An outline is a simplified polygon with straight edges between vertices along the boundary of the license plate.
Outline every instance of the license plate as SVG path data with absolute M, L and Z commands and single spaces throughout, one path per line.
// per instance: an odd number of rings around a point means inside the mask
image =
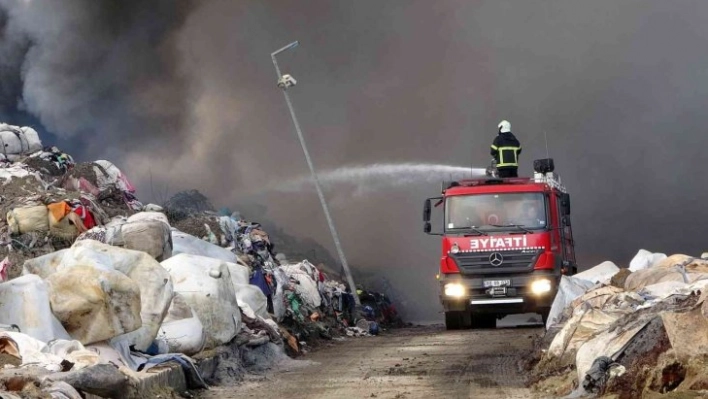
M 485 288 L 494 287 L 499 287 L 510 286 L 512 282 L 508 279 L 504 279 L 506 280 L 485 280 L 484 282 L 484 286 Z

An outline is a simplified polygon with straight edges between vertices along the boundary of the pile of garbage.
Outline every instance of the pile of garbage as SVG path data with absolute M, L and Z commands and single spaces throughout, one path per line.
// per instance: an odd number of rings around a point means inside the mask
M 548 397 L 591 397 L 613 394 L 620 398 L 633 398 L 670 392 L 697 391 L 708 389 L 708 288 L 708 259 L 678 254 L 672 256 L 640 250 L 626 268 L 620 268 L 611 262 L 605 262 L 591 269 L 570 277 L 564 275 L 547 321 L 545 335 L 537 346 L 538 361 L 531 371 L 534 390 Z
M 151 368 L 170 362 L 182 366 L 190 389 L 208 387 L 195 364 L 224 347 L 238 351 L 267 346 L 296 355 L 306 352 L 308 339 L 377 334 L 384 314 L 366 306 L 362 315 L 354 306 L 354 297 L 343 285 L 306 260 L 290 264 L 284 254 L 276 253 L 268 235 L 258 223 L 246 221 L 238 212 L 215 211 L 209 200 L 196 190 L 179 193 L 162 205 L 140 203 L 134 187 L 120 169 L 106 160 L 76 164 L 71 156 L 54 147 L 43 147 L 35 130 L 0 123 L 0 301 L 0 382 L 8 390 L 27 396 L 38 390 L 59 397 L 79 397 L 79 393 L 103 396 L 139 397 L 137 381 Z M 396 312 L 391 303 L 385 304 L 387 318 Z

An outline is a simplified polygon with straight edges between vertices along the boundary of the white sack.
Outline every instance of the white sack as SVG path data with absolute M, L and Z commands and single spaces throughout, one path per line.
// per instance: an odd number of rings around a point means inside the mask
M 69 249 L 64 249 L 59 251 L 53 252 L 39 257 L 26 260 L 23 265 L 22 275 L 33 274 L 37 275 L 43 279 L 45 279 L 51 274 L 55 273 L 61 262 L 64 255 Z
M 121 225 L 121 235 L 124 248 L 145 252 L 155 259 L 159 262 L 172 256 L 172 249 L 171 234 L 169 225 L 159 220 L 154 219 L 131 222 Z
M 321 299 L 317 285 L 310 275 L 307 270 L 302 270 L 300 263 L 295 265 L 291 265 L 281 266 L 280 269 L 284 271 L 289 278 L 293 278 L 299 282 L 299 284 L 295 284 L 296 291 L 307 305 L 317 309 L 321 304 Z
M 606 261 L 592 268 L 576 274 L 572 277 L 579 279 L 587 280 L 595 283 L 608 284 L 610 280 L 620 269 L 611 261 Z
M 240 306 L 245 303 L 252 309 L 255 314 L 265 319 L 271 318 L 267 311 L 267 299 L 259 287 L 249 284 L 235 284 L 234 286 L 236 293 L 237 300 Z
M 228 262 L 237 263 L 236 256 L 234 253 L 226 249 L 210 243 L 189 234 L 173 229 L 172 232 L 173 250 L 172 252 L 173 256 L 180 254 L 196 255 L 218 259 Z
M 76 266 L 69 268 L 61 269 L 46 279 L 49 285 L 50 301 L 52 310 L 70 335 L 84 344 L 106 340 L 141 328 L 140 309 L 140 294 L 138 284 L 122 273 L 112 270 L 102 270 L 89 266 Z
M 202 323 L 181 294 L 176 293 L 170 306 L 168 314 L 165 318 L 160 328 L 158 335 L 158 339 L 166 341 L 168 345 L 170 353 L 182 353 L 191 356 L 201 351 L 204 347 L 206 343 L 206 337 Z
M 633 272 L 651 267 L 658 262 L 662 260 L 667 258 L 666 254 L 660 253 L 652 253 L 641 248 L 638 252 L 630 262 L 629 270 Z
M 155 221 L 155 220 L 163 222 L 169 226 L 169 222 L 167 217 L 164 213 L 160 212 L 150 211 L 146 211 L 140 212 L 134 214 L 127 218 L 127 222 L 129 223 L 148 220 Z
M 43 204 L 39 206 L 15 208 L 7 213 L 7 223 L 9 226 L 12 234 L 23 234 L 38 231 L 49 231 L 48 209 Z
M 562 276 L 557 293 L 552 304 L 546 323 L 546 329 L 548 329 L 556 323 L 558 322 L 561 315 L 567 306 L 576 298 L 587 292 L 591 287 L 595 285 L 593 282 L 581 279 L 574 276 Z
M 87 265 L 109 271 L 116 270 L 129 278 L 137 285 L 140 295 L 139 305 L 141 322 L 140 329 L 127 336 L 118 339 L 127 340 L 139 350 L 146 350 L 154 340 L 161 324 L 168 310 L 174 291 L 170 275 L 156 260 L 144 252 L 115 247 L 92 240 L 83 240 L 75 243 L 65 254 L 58 270 L 70 270 L 78 265 Z
M 231 341 L 241 329 L 241 318 L 229 270 L 225 262 L 216 259 L 193 255 L 180 254 L 161 262 L 162 265 L 171 275 L 175 291 L 180 294 L 194 311 L 201 322 L 207 335 L 207 348 L 211 348 Z
M 47 342 L 54 339 L 70 339 L 70 336 L 52 312 L 50 305 L 48 284 L 36 275 L 28 274 L 0 284 L 0 324 L 17 325 L 21 332 L 41 341 Z
M 0 123 L 0 153 L 5 154 L 8 160 L 13 161 L 18 161 L 23 155 L 27 155 L 42 150 L 42 144 L 36 131 L 30 127 L 21 127 Z

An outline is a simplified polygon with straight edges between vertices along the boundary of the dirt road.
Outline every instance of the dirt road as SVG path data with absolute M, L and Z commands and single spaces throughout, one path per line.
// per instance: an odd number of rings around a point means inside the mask
M 427 326 L 395 330 L 377 337 L 349 338 L 342 342 L 335 342 L 306 356 L 311 363 L 291 362 L 263 376 L 251 376 L 241 385 L 215 387 L 202 394 L 202 398 L 337 398 L 495 398 L 528 398 L 532 396 L 524 386 L 524 379 L 517 370 L 517 362 L 531 345 L 532 339 L 542 328 L 501 328 L 490 330 L 445 331 L 442 326 Z

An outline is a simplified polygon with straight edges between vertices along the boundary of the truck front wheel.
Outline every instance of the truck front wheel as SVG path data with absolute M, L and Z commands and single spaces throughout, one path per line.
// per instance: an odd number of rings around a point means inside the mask
M 456 330 L 465 328 L 469 328 L 471 324 L 471 320 L 469 312 L 457 311 L 450 311 L 445 313 L 445 325 L 447 330 Z

